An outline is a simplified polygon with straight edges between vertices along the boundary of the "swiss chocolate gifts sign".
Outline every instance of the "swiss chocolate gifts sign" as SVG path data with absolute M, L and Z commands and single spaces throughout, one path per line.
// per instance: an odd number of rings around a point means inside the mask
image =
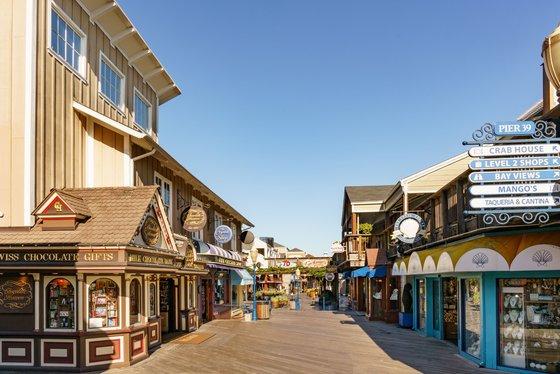
M 22 276 L 20 277 L 12 277 L 0 278 L 0 313 L 33 313 L 33 280 L 27 276 Z

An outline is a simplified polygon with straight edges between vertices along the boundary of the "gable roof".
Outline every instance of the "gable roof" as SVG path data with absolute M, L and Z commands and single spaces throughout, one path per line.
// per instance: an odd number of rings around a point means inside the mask
M 157 186 L 143 186 L 139 187 L 118 187 L 96 188 L 68 189 L 55 190 L 65 197 L 72 196 L 74 202 L 83 202 L 91 213 L 90 219 L 77 225 L 75 230 L 69 231 L 43 231 L 41 225 L 37 223 L 29 230 L 0 231 L 0 245 L 53 245 L 57 244 L 64 245 L 126 245 L 131 242 L 149 205 L 157 192 Z
M 349 199 L 351 203 L 368 202 L 383 201 L 387 196 L 393 187 L 393 185 L 377 185 L 373 186 L 345 186 L 345 192 Z

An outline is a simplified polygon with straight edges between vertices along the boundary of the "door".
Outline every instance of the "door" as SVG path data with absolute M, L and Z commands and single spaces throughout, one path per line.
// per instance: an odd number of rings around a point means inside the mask
M 167 278 L 160 280 L 160 313 L 162 321 L 162 333 L 166 333 L 168 332 L 175 331 L 176 328 L 175 323 L 175 290 L 174 283 L 173 279 Z
M 430 312 L 431 316 L 431 331 L 430 335 L 439 339 L 441 338 L 441 285 L 439 277 L 434 279 L 430 279 L 431 296 L 431 308 Z

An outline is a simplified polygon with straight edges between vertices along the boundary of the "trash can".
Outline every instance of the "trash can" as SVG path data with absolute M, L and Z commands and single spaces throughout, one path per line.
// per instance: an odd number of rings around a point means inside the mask
M 257 301 L 257 318 L 260 319 L 269 319 L 270 317 L 270 309 L 269 302 L 267 301 Z

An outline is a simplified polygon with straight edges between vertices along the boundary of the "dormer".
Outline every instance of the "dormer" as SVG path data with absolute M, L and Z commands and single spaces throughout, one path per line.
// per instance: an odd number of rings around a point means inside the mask
M 55 189 L 54 188 L 40 206 L 38 206 L 32 214 L 38 219 L 38 223 L 43 231 L 55 231 L 74 230 L 79 222 L 84 222 L 91 217 L 91 212 L 87 205 L 83 199 Z

